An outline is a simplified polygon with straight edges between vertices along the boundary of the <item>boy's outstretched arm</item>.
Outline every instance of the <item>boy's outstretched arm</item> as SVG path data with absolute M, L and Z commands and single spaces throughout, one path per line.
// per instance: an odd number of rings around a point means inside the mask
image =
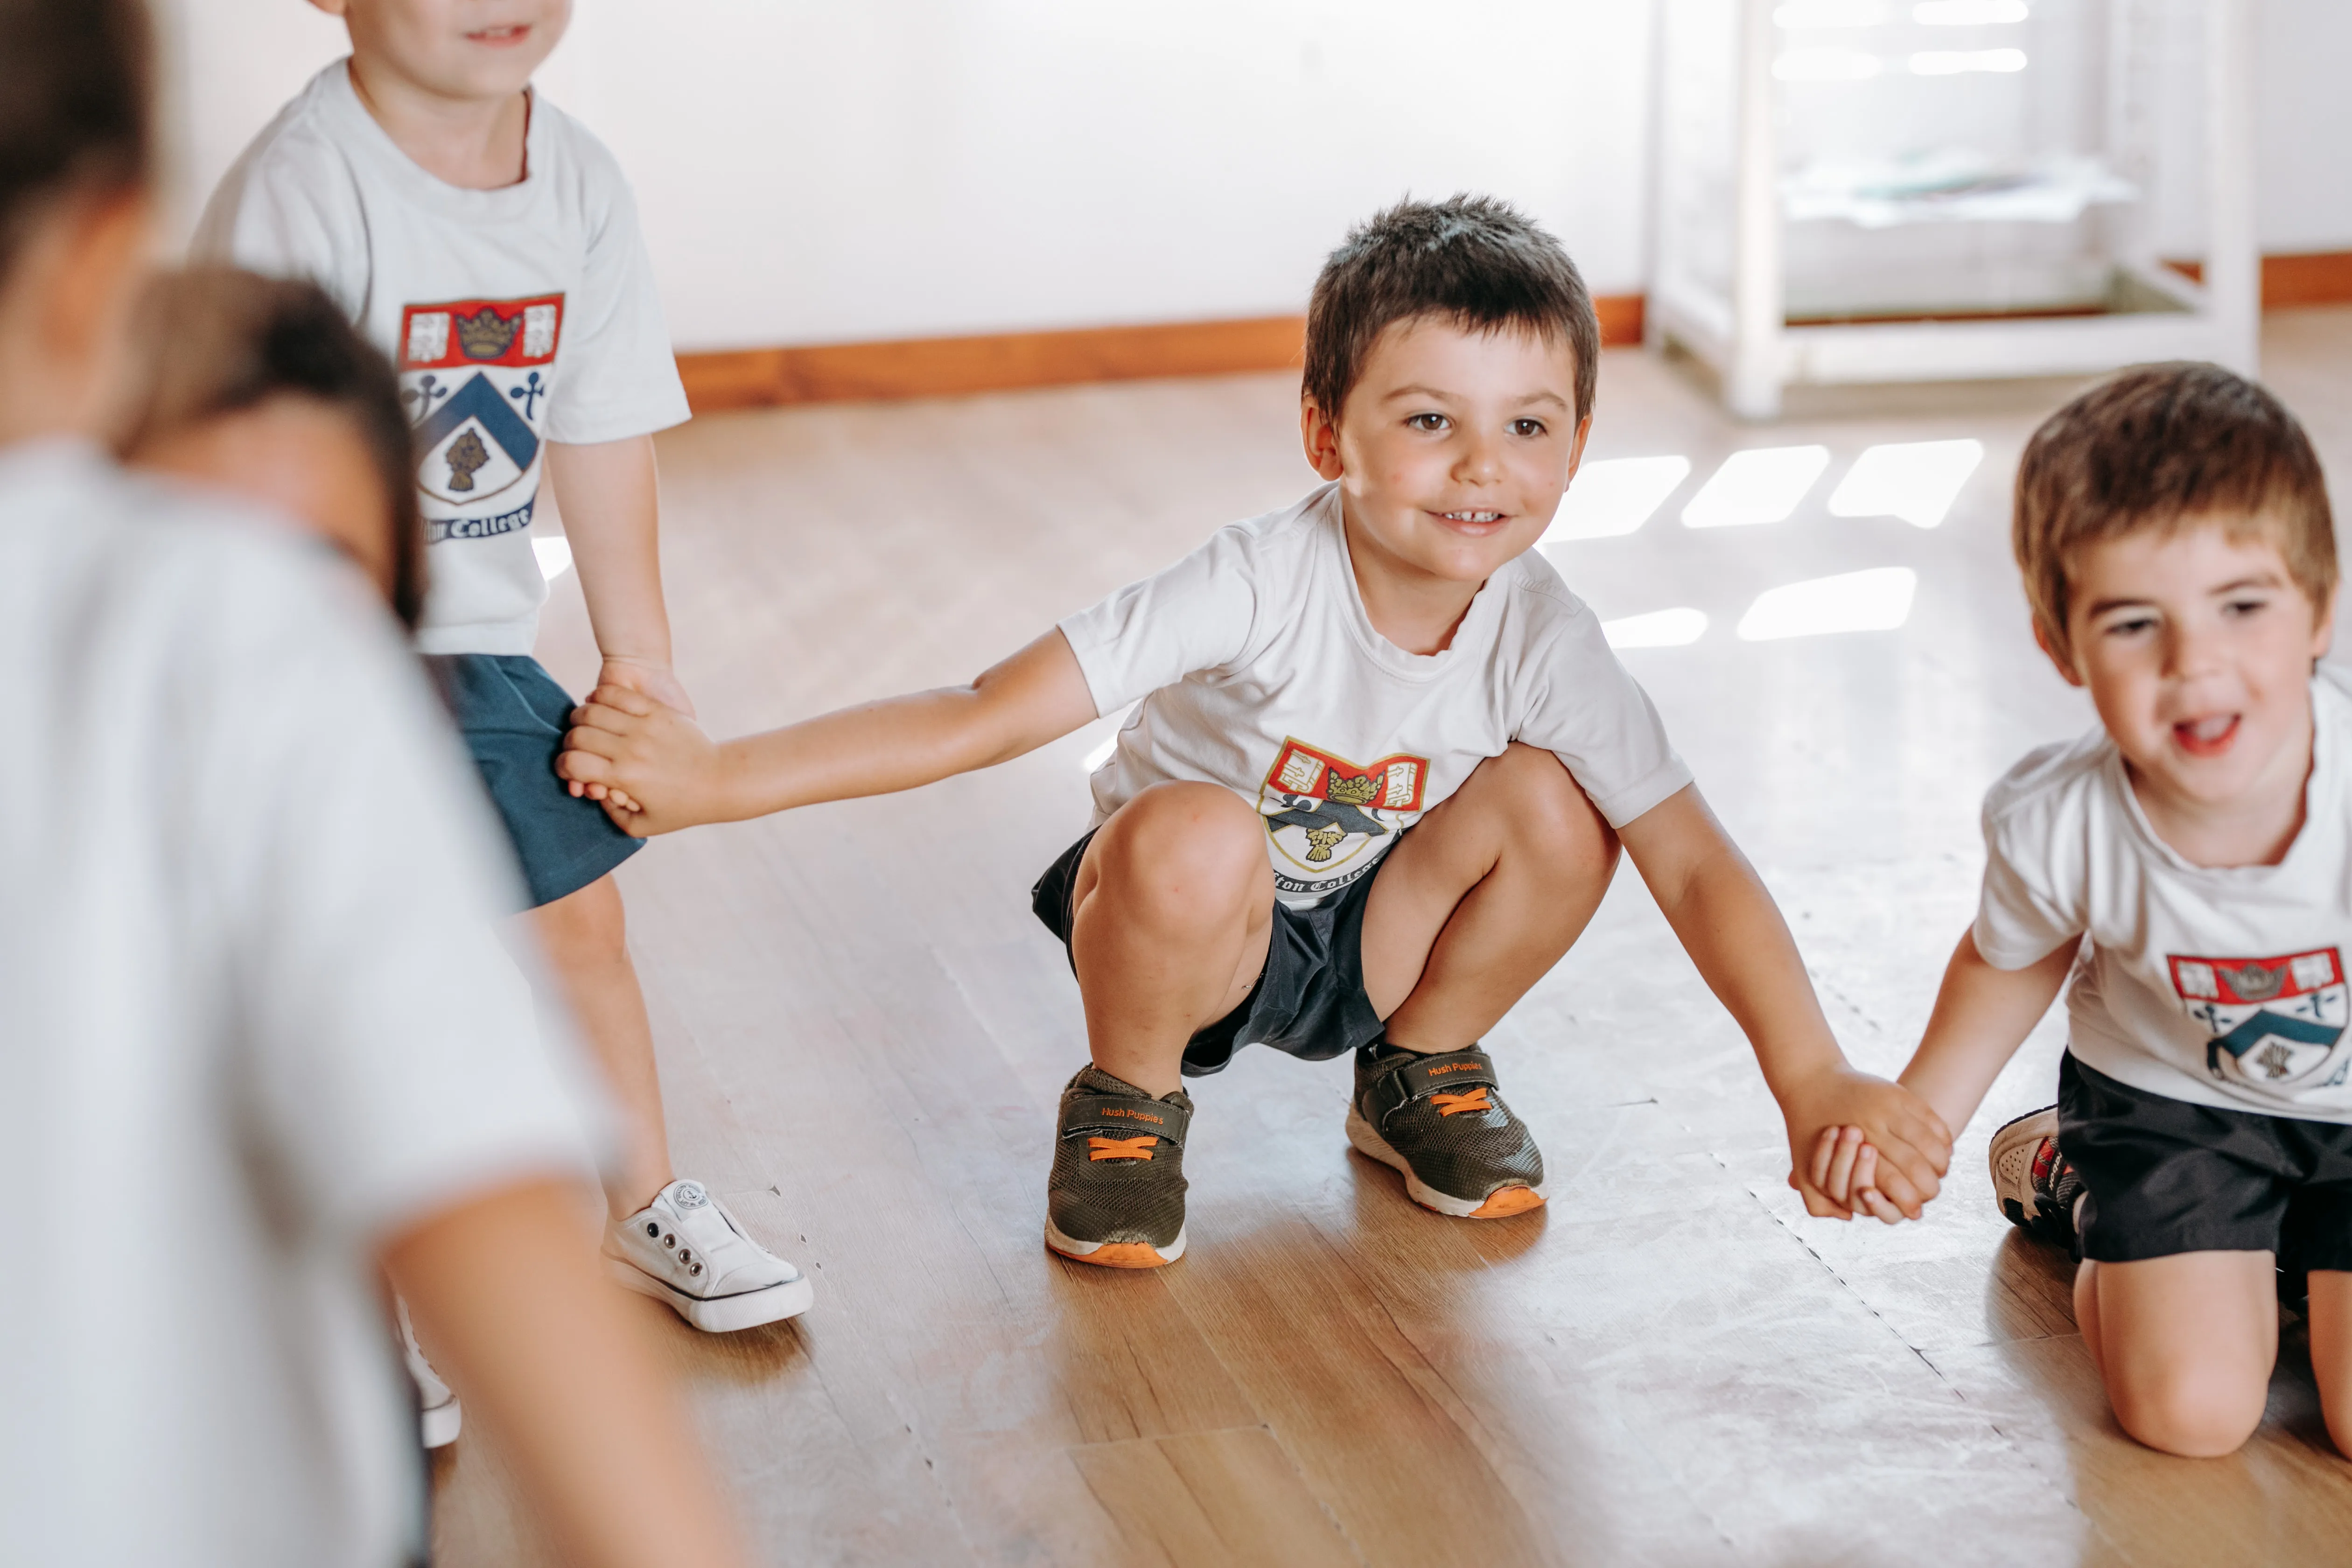
M 652 437 L 642 436 L 591 444 L 548 443 L 548 472 L 603 662 L 598 685 L 625 686 L 691 715 L 694 707 L 672 670 L 672 643 L 662 587 L 658 538 L 658 479 Z
M 877 700 L 740 740 L 714 743 L 688 718 L 634 691 L 602 686 L 575 715 L 557 772 L 574 784 L 624 794 L 627 802 L 605 799 L 607 813 L 627 832 L 642 837 L 709 822 L 743 819 L 817 802 L 891 793 L 1013 759 L 1074 731 L 1097 717 L 1090 689 L 1063 634 L 1055 628 L 966 685 Z
M 1915 1218 L 1948 1166 L 1951 1135 L 1933 1110 L 1902 1088 L 1851 1068 L 1835 1042 L 1786 923 L 1759 879 L 1691 784 L 1620 829 L 1620 839 L 1702 976 L 1747 1035 L 1786 1121 L 1791 1154 L 1791 1181 L 1813 1215 L 1850 1217 L 1853 1205 L 1832 1197 L 1808 1178 L 1821 1134 L 1846 1124 L 1863 1126 L 1881 1152 L 1876 1189 Z
M 384 1270 L 408 1304 L 436 1363 L 493 1434 L 566 1561 L 591 1568 L 723 1568 L 746 1562 L 731 1517 L 654 1345 L 597 1269 L 593 1230 L 583 1224 L 582 1195 L 562 1182 L 525 1182 L 472 1198 L 411 1225 L 382 1251 Z
M 2055 999 L 2075 959 L 2080 942 L 2069 940 L 2035 963 L 2016 970 L 2000 970 L 1981 957 L 1971 932 L 1964 932 L 1949 962 L 1920 1046 L 1898 1081 L 1927 1103 L 1949 1128 L 1964 1127 L 2003 1068 Z M 1873 1139 L 1860 1129 L 1824 1129 L 1807 1164 L 1811 1183 L 1836 1201 L 1871 1209 L 1884 1220 L 1895 1217 L 1870 1201 L 1870 1190 L 1881 1171 Z

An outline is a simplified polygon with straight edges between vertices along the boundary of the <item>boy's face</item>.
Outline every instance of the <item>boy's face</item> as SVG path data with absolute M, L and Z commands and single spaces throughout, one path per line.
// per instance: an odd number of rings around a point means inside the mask
M 2133 534 L 2082 549 L 2067 573 L 2070 662 L 2042 643 L 2069 681 L 2087 687 L 2105 727 L 2140 778 L 2183 805 L 2227 805 L 2284 768 L 2299 787 L 2308 752 L 2311 667 L 2328 647 L 2330 624 L 2293 581 L 2276 547 L 2257 535 L 2235 538 L 2215 522 Z
M 346 19 L 354 50 L 374 64 L 389 67 L 413 85 L 445 98 L 472 101 L 500 99 L 520 91 L 560 39 L 570 17 L 572 0 L 312 0 L 319 8 Z
M 1575 361 L 1569 345 L 1517 331 L 1470 332 L 1441 318 L 1422 317 L 1391 324 L 1377 340 L 1336 422 L 1310 402 L 1303 408 L 1302 426 L 1308 459 L 1326 479 L 1339 479 L 1361 571 L 1368 566 L 1474 585 L 1537 542 L 1551 521 L 1580 455 L 1589 424 L 1575 417 Z
M 385 500 L 381 476 L 362 437 L 343 413 L 318 400 L 291 395 L 273 397 L 253 407 L 172 430 L 129 454 L 131 463 L 242 499 L 257 500 L 308 526 L 352 559 L 389 598 L 396 572 L 392 508 Z

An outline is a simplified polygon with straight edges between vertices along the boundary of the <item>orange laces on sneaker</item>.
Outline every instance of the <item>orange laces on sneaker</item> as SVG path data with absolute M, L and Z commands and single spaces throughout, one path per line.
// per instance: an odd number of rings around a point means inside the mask
M 1143 1135 L 1124 1140 L 1096 1136 L 1088 1138 L 1090 1161 L 1127 1159 L 1152 1160 L 1151 1150 L 1158 1141 L 1157 1135 Z
M 1484 1085 L 1461 1094 L 1437 1093 L 1432 1095 L 1432 1100 L 1439 1109 L 1441 1116 L 1449 1116 L 1466 1111 L 1484 1111 L 1495 1109 L 1487 1098 L 1487 1089 Z

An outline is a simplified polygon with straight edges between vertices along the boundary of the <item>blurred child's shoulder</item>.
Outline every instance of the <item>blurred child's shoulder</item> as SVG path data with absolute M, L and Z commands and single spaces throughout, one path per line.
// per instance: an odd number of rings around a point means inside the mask
M 2028 752 L 1986 791 L 1982 817 L 1988 828 L 2009 822 L 2059 814 L 2082 806 L 2094 795 L 2109 787 L 2109 767 L 2117 751 L 2104 727 L 2095 727 L 2074 739 L 2045 744 Z

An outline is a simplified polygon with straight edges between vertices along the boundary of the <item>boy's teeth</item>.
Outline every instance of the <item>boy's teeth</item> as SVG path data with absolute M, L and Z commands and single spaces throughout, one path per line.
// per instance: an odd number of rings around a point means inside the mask
M 1448 520 L 1473 522 L 1491 522 L 1498 520 L 1501 513 L 1490 511 L 1450 511 L 1444 514 Z

